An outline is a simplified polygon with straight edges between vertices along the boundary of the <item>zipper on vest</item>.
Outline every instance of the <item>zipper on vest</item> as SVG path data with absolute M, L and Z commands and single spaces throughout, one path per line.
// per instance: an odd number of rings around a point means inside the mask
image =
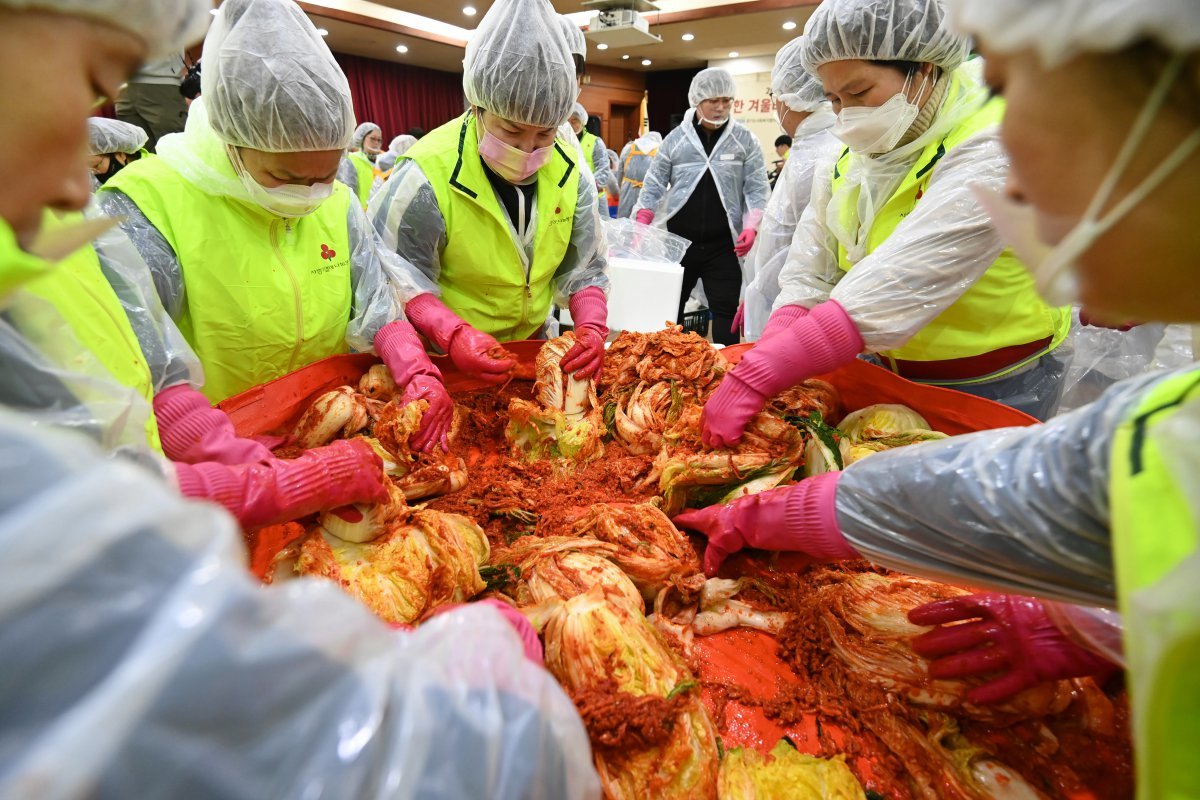
M 279 231 L 280 219 L 272 220 L 270 231 L 270 237 L 272 249 L 279 263 L 290 280 L 293 289 L 294 311 L 296 318 L 296 341 L 291 354 L 287 371 L 289 373 L 295 370 L 300 351 L 303 346 L 304 340 L 303 303 L 299 283 L 291 266 L 284 256 L 279 245 Z M 287 231 L 291 233 L 291 224 L 288 220 L 285 226 Z

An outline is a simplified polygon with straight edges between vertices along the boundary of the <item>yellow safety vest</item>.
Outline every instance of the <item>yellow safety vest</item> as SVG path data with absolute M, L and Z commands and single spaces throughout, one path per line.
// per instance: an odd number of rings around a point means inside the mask
M 1026 268 L 1007 247 L 990 267 L 962 296 L 899 349 L 880 353 L 886 357 L 910 361 L 938 361 L 976 356 L 1004 348 L 1052 338 L 1047 348 L 1000 372 L 976 380 L 991 379 L 1015 370 L 1058 346 L 1070 331 L 1070 309 L 1050 307 L 1038 296 L 1033 279 Z M 869 254 L 889 238 L 900 222 L 912 212 L 925 192 L 942 157 L 969 138 L 1000 122 L 1004 109 L 1003 101 L 996 97 L 941 139 L 928 145 L 888 201 L 881 208 L 868 234 L 865 254 Z M 857 228 L 857 193 L 851 193 L 842 207 L 829 209 L 851 229 Z M 853 155 L 845 149 L 833 172 L 834 193 L 842 186 Z M 964 89 L 963 78 L 953 74 L 945 103 L 950 106 Z M 838 267 L 845 272 L 854 268 L 844 244 L 838 243 Z
M 1200 772 L 1193 762 L 1200 740 L 1200 557 L 1197 512 L 1200 502 L 1186 495 L 1163 450 L 1196 448 L 1200 441 L 1175 437 L 1163 427 L 1184 408 L 1192 422 L 1200 420 L 1200 368 L 1163 381 L 1149 392 L 1132 415 L 1118 428 L 1111 452 L 1111 525 L 1114 563 L 1132 707 L 1138 798 L 1145 800 L 1194 800 L 1200 796 Z
M 18 243 L 15 232 L 3 217 L 0 217 L 0 301 L 12 291 L 26 284 L 34 278 L 44 274 L 52 269 L 52 265 L 43 259 L 34 256 L 24 251 Z
M 582 153 L 587 163 L 588 169 L 594 171 L 595 167 L 594 160 L 595 146 L 599 138 L 585 128 L 579 136 Z M 607 193 L 607 187 L 598 186 L 597 189 L 599 204 L 603 207 L 606 203 Z
M 357 176 L 357 186 L 356 193 L 361 204 L 364 209 L 368 206 L 370 192 L 377 172 L 374 165 L 363 152 L 350 153 L 348 157 L 355 168 Z
M 176 322 L 197 354 L 206 372 L 205 394 L 213 403 L 326 357 L 347 351 L 345 337 L 353 303 L 347 214 L 352 197 L 347 187 L 335 182 L 333 195 L 314 213 L 299 219 L 283 219 L 243 202 L 206 193 L 171 169 L 161 158 L 137 161 L 119 172 L 101 191 L 119 190 L 128 196 L 172 247 L 179 262 L 185 285 L 185 305 Z
M 446 228 L 446 243 L 440 254 L 441 271 L 438 279 L 444 303 L 469 324 L 503 341 L 530 337 L 544 325 L 553 297 L 552 279 L 566 255 L 571 236 L 578 197 L 579 169 L 563 142 L 555 141 L 553 158 L 537 172 L 536 206 L 537 216 L 532 261 L 528 264 L 523 246 L 514 239 L 513 228 L 486 175 L 479 155 L 474 112 L 469 113 L 428 133 L 401 158 L 416 161 L 433 188 Z

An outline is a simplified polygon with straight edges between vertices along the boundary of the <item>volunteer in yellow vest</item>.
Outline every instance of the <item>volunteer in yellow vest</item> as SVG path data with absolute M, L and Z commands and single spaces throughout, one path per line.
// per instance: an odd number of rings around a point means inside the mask
M 89 151 L 88 165 L 94 180 L 94 187 L 98 188 L 127 164 L 138 159 L 147 154 L 144 148 L 149 138 L 144 130 L 137 126 L 114 119 L 93 117 L 88 119 L 89 139 Z
M 152 271 L 160 298 L 205 367 L 204 395 L 215 402 L 334 354 L 375 348 L 409 398 L 431 403 L 416 440 L 423 449 L 444 441 L 454 407 L 411 326 L 403 320 L 401 302 L 434 287 L 420 272 L 381 246 L 356 200 L 333 178 L 353 126 L 349 85 L 320 36 L 296 6 L 284 0 L 240 0 L 224 6 L 207 36 L 202 98 L 192 105 L 185 133 L 160 139 L 157 158 L 138 161 L 111 180 L 98 195 L 105 213 L 122 218 L 122 226 Z M 270 61 L 259 57 L 255 42 L 268 34 L 282 45 Z M 270 81 L 283 70 L 291 77 L 286 93 Z
M 581 151 L 588 160 L 594 177 L 598 196 L 598 203 L 605 208 L 604 213 L 607 214 L 606 188 L 610 179 L 611 171 L 608 160 L 607 147 L 603 139 L 587 129 L 588 113 L 582 104 L 576 102 L 568 121 L 573 132 L 578 138 Z
M 948 386 L 1002 402 L 1043 419 L 1054 413 L 1071 351 L 1059 348 L 1070 330 L 1070 310 L 1041 301 L 1026 269 L 1003 243 L 974 192 L 1002 186 L 1008 162 L 997 137 L 1004 101 L 988 98 L 977 64 L 964 64 L 970 41 L 946 28 L 942 4 L 936 0 L 833 0 L 822 5 L 807 25 L 801 58 L 805 68 L 820 78 L 838 118 L 831 130 L 845 146 L 837 159 L 817 166 L 808 211 L 801 221 L 779 279 L 780 292 L 760 343 L 706 405 L 703 438 L 714 446 L 738 441 L 747 420 L 776 392 L 869 352 L 908 379 Z
M 497 341 L 538 337 L 554 300 L 570 308 L 577 343 L 563 359 L 562 368 L 585 377 L 596 374 L 602 364 L 606 327 L 607 260 L 598 224 L 595 188 L 591 179 L 582 179 L 574 147 L 555 136 L 569 114 L 577 92 L 572 58 L 550 6 L 539 0 L 503 0 L 490 7 L 467 48 L 463 84 L 471 110 L 428 134 L 403 155 L 383 192 L 373 200 L 368 213 L 387 245 L 439 284 L 441 299 L 429 292 L 407 302 L 405 311 L 412 324 L 449 355 L 458 368 L 493 382 L 503 381 L 513 361 L 496 357 Z
M 337 174 L 338 180 L 347 185 L 359 200 L 363 208 L 366 208 L 376 180 L 381 175 L 376 165 L 378 158 L 383 151 L 383 136 L 379 126 L 371 122 L 363 122 L 355 130 L 352 137 L 350 150 L 343 158 L 339 166 Z
M 1192 800 L 1200 796 L 1200 777 L 1192 758 L 1200 733 L 1200 367 L 1194 365 L 1119 382 L 1093 403 L 1038 426 L 981 432 L 878 454 L 846 468 L 726 505 L 683 514 L 675 523 L 707 534 L 706 568 L 714 572 L 727 554 L 746 546 L 804 552 L 824 560 L 859 557 L 910 574 L 1011 594 L 975 594 L 923 606 L 909 614 L 915 624 L 943 626 L 914 640 L 935 678 L 984 678 L 965 698 L 976 703 L 997 702 L 1041 681 L 1100 673 L 1123 661 L 1131 698 L 1137 796 L 1142 800 Z M 1132 5 L 1116 0 L 951 0 L 957 27 L 976 36 L 986 61 L 986 82 L 1008 101 L 1002 139 L 1013 160 L 1007 187 L 987 195 L 994 221 L 1055 303 L 1078 299 L 1091 314 L 1113 324 L 1132 319 L 1200 323 L 1200 246 L 1195 235 L 1200 189 L 1200 5 L 1148 0 Z
M 628 218 L 632 217 L 646 175 L 662 141 L 662 136 L 657 132 L 652 131 L 625 145 L 619 157 L 617 172 L 617 180 L 619 184 L 619 203 L 618 218 Z

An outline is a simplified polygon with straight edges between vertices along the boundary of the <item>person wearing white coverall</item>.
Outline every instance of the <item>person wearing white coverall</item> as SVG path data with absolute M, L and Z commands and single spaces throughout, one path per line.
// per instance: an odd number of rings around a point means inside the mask
M 342 159 L 337 171 L 337 179 L 348 186 L 357 197 L 365 210 L 375 185 L 377 173 L 377 160 L 383 152 L 383 138 L 381 128 L 373 122 L 365 122 L 358 125 L 351 138 L 349 151 Z
M 983 678 L 966 696 L 971 702 L 997 702 L 1042 681 L 1096 674 L 1112 661 L 1127 668 L 1138 800 L 1187 800 L 1200 796 L 1200 776 L 1193 763 L 1200 727 L 1200 369 L 1196 364 L 1123 380 L 1095 402 L 1037 426 L 985 431 L 879 453 L 846 468 L 724 505 L 686 513 L 676 523 L 707 534 L 706 569 L 714 572 L 728 554 L 745 546 L 802 552 L 824 561 L 864 557 L 880 567 L 992 591 L 935 602 L 909 612 L 915 625 L 940 626 L 914 639 L 914 649 L 931 660 L 932 678 Z M 957 28 L 978 37 L 988 84 L 1008 101 L 1001 139 L 1013 158 L 1008 182 L 982 195 L 996 226 L 1027 262 L 1042 292 L 1082 304 L 1098 317 L 1195 324 L 1200 318 L 1200 276 L 1195 222 L 1200 199 L 1200 4 L 1153 0 L 1132 4 L 1117 0 L 951 0 Z
M 0 687 L 0 796 L 51 798 L 244 798 L 320 796 L 334 798 L 600 798 L 586 734 L 571 702 L 548 673 L 531 662 L 537 637 L 514 614 L 484 603 L 443 613 L 412 632 L 394 632 L 328 581 L 305 580 L 264 588 L 248 573 L 243 538 L 232 518 L 217 508 L 181 499 L 171 488 L 161 464 L 144 450 L 132 459 L 107 457 L 72 424 L 106 442 L 123 426 L 138 436 L 149 407 L 125 386 L 105 381 L 103 368 L 77 342 L 70 375 L 53 369 L 13 326 L 8 315 L 26 283 L 54 267 L 31 253 L 46 208 L 75 212 L 86 204 L 86 119 L 98 91 L 113 92 L 141 59 L 193 43 L 211 18 L 207 0 L 0 0 L 0 102 L 23 123 L 0 130 L 0 166 L 10 181 L 0 204 L 0 352 L 50 376 L 93 386 L 85 404 L 20 411 L 0 406 L 0 638 L 7 678 Z M 64 146 L 51 158 L 28 159 L 28 145 L 55 130 Z
M 369 215 L 387 245 L 439 287 L 407 302 L 406 313 L 414 325 L 465 372 L 499 384 L 515 363 L 496 348 L 498 341 L 532 338 L 541 334 L 553 302 L 570 308 L 576 342 L 560 363 L 565 371 L 587 378 L 601 368 L 607 334 L 607 253 L 600 226 L 594 179 L 580 164 L 578 150 L 556 136 L 579 94 L 575 67 L 558 17 L 543 0 L 501 0 L 489 10 L 468 44 L 462 85 L 471 107 L 464 115 L 429 133 L 403 155 L 384 189 L 370 204 Z
M 93 117 L 88 119 L 89 137 L 89 154 L 88 167 L 95 180 L 96 189 L 126 165 L 144 155 L 148 134 L 138 126 L 112 119 Z
M 433 287 L 422 273 L 383 247 L 354 197 L 333 177 L 354 126 L 348 84 L 320 35 L 294 4 L 283 0 L 237 0 L 223 5 L 207 37 L 202 97 L 192 106 L 185 132 L 162 138 L 156 159 L 145 159 L 122 170 L 97 193 L 104 212 L 117 218 L 153 273 L 160 299 L 204 364 L 204 394 L 215 402 L 334 354 L 375 349 L 409 399 L 423 399 L 431 403 L 413 444 L 422 450 L 445 445 L 453 405 L 414 330 L 403 318 L 402 302 Z M 257 53 L 265 36 L 280 45 L 265 59 Z M 281 70 L 291 75 L 286 94 L 272 81 Z
M 1072 323 L 1068 306 L 1039 298 L 1026 268 L 995 230 L 976 193 L 1002 187 L 1008 163 L 997 133 L 1005 106 L 980 84 L 978 64 L 964 64 L 969 39 L 947 29 L 940 0 L 830 0 L 807 22 L 802 57 L 805 68 L 820 78 L 839 118 L 831 130 L 846 145 L 835 159 L 817 166 L 810 198 L 779 280 L 781 289 L 770 320 L 753 355 L 741 363 L 705 407 L 703 440 L 715 446 L 739 441 L 744 426 L 768 396 L 867 353 L 908 379 L 953 388 L 1001 402 L 1043 420 L 1054 413 L 1072 351 L 1064 345 Z
M 713 314 L 712 333 L 714 343 L 736 344 L 739 337 L 732 329 L 741 294 L 742 272 L 740 261 L 753 245 L 770 192 L 761 147 L 753 133 L 730 115 L 736 90 L 733 78 L 725 69 L 711 68 L 700 71 L 693 79 L 689 91 L 690 107 L 680 125 L 665 138 L 647 174 L 635 210 L 636 221 L 649 224 L 657 218 L 670 232 L 692 241 L 683 259 L 684 277 L 677 318 L 681 325 L 686 301 L 700 281 Z
M 630 218 L 634 216 L 634 212 L 644 181 L 654 157 L 663 140 L 661 133 L 650 131 L 625 145 L 618 158 L 618 165 L 616 170 L 619 198 L 618 218 Z
M 803 37 L 797 37 L 782 47 L 776 57 L 771 76 L 771 90 L 775 103 L 775 111 L 782 130 L 793 140 L 790 152 L 768 202 L 755 244 L 743 263 L 742 335 L 745 341 L 757 341 L 762 334 L 780 290 L 779 277 L 785 263 L 801 215 L 808 206 L 814 172 L 818 163 L 827 162 L 839 144 L 830 130 L 836 119 L 819 79 L 807 72 L 802 64 Z

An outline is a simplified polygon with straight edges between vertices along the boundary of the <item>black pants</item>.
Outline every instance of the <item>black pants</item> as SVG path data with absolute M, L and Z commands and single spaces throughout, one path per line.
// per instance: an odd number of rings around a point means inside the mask
M 701 281 L 713 316 L 712 337 L 714 342 L 727 345 L 739 343 L 739 335 L 731 331 L 733 320 L 738 306 L 742 276 L 739 260 L 733 251 L 733 242 L 728 236 L 705 242 L 692 243 L 682 260 L 684 274 L 677 320 L 682 325 L 684 307 L 697 282 Z

